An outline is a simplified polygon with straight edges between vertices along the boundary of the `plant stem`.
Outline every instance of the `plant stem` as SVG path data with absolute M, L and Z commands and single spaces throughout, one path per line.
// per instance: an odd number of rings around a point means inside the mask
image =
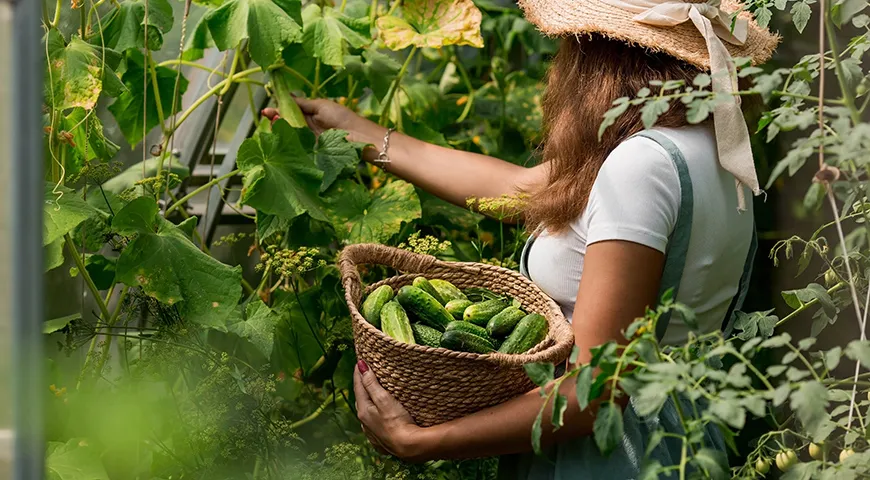
M 108 321 L 111 316 L 101 295 L 99 290 L 94 283 L 85 266 L 78 251 L 75 246 L 72 239 L 68 233 L 64 237 L 67 248 L 74 260 L 78 269 L 90 291 L 94 300 L 97 304 L 99 310 L 104 319 Z
M 389 118 L 389 113 L 391 109 L 391 104 L 394 96 L 400 85 L 403 78 L 406 73 L 412 59 L 417 51 L 417 47 L 412 47 L 410 52 L 393 82 L 382 104 L 382 111 L 379 121 L 380 126 L 385 126 Z
M 210 97 L 218 92 L 222 89 L 226 82 L 233 82 L 238 81 L 238 79 L 246 77 L 263 70 L 259 67 L 256 67 L 242 71 L 218 83 L 194 102 L 189 108 L 182 113 L 173 130 L 169 132 L 171 136 L 189 116 Z
M 47 29 L 51 27 L 51 19 L 49 18 L 48 11 L 48 0 L 42 0 L 42 20 L 45 27 Z
M 773 91 L 772 94 L 776 96 L 793 98 L 807 100 L 807 101 L 818 102 L 820 99 L 820 97 L 806 95 L 796 94 L 784 91 Z M 845 105 L 844 100 L 832 99 L 827 99 L 821 98 L 822 101 L 833 104 L 838 105 Z
M 320 81 L 320 74 L 322 62 L 319 58 L 316 61 L 315 66 L 314 81 L 312 87 L 312 97 L 317 98 L 319 95 L 321 86 Z
M 157 64 L 158 67 L 166 67 L 174 65 L 178 65 L 190 67 L 210 72 L 211 74 L 225 78 L 227 75 L 217 70 L 208 67 L 199 63 L 180 59 L 170 59 Z
M 51 23 L 50 22 L 51 27 L 52 27 L 56 28 L 58 24 L 60 19 L 60 15 L 62 4 L 62 0 L 57 0 L 56 3 L 56 8 L 55 10 L 53 19 Z
M 343 13 L 345 9 L 347 4 L 347 0 L 342 0 L 342 2 L 340 5 L 339 12 Z
M 300 420 L 293 423 L 289 426 L 290 430 L 294 430 L 314 420 L 333 402 L 336 397 L 331 394 L 316 410 L 309 415 Z
M 387 14 L 387 16 L 391 16 L 402 2 L 402 0 L 395 0 L 391 6 Z
M 145 63 L 146 62 L 145 68 L 150 72 L 151 81 L 154 92 L 154 100 L 158 116 L 159 124 L 165 133 L 165 118 L 158 85 L 156 66 L 151 55 L 150 51 L 146 49 Z M 158 169 L 158 174 L 160 173 L 160 169 Z
M 305 84 L 309 88 L 313 90 L 315 87 L 313 83 L 304 76 L 294 69 L 286 65 L 280 65 L 280 69 L 285 71 L 290 74 L 294 76 Z
M 775 324 L 775 328 L 779 327 L 792 319 L 809 308 L 817 304 L 818 300 L 815 299 L 803 304 L 799 307 L 783 318 Z M 827 290 L 828 294 L 832 294 L 838 291 L 849 284 L 846 282 L 840 282 Z
M 233 77 L 238 67 L 239 61 L 242 54 L 238 51 L 235 51 L 233 55 L 233 59 L 230 70 L 227 77 Z M 220 89 L 219 95 L 222 96 L 228 92 L 232 82 L 227 82 L 221 90 Z
M 206 190 L 218 183 L 224 180 L 240 173 L 239 168 L 224 175 L 215 178 L 194 190 L 178 200 L 165 211 L 165 215 L 167 215 L 181 206 L 187 201 L 193 197 Z

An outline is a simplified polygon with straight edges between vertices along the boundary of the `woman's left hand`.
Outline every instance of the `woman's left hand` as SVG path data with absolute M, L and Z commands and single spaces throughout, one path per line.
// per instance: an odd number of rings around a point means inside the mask
M 375 375 L 363 361 L 359 361 L 354 372 L 354 389 L 356 400 L 357 415 L 370 442 L 382 453 L 387 453 L 408 461 L 422 461 L 425 453 L 421 447 L 422 434 L 423 428 L 417 426 L 405 408 L 389 393 L 379 384 Z

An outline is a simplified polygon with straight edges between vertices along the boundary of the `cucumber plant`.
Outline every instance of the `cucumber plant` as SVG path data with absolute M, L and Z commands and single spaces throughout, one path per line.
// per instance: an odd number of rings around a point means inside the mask
M 76 314 L 46 321 L 44 330 L 65 354 L 49 358 L 50 388 L 47 467 L 51 478 L 284 478 L 397 478 L 414 474 L 429 478 L 494 478 L 494 461 L 440 462 L 415 467 L 379 457 L 359 430 L 349 398 L 355 358 L 349 319 L 334 261 L 342 245 L 376 241 L 454 260 L 512 263 L 522 242 L 523 231 L 439 200 L 360 161 L 361 146 L 346 140 L 347 131 L 330 130 L 315 139 L 291 95 L 333 99 L 384 125 L 439 145 L 497 155 L 518 163 L 526 161 L 538 141 L 542 56 L 554 52 L 553 43 L 540 37 L 511 2 L 456 0 L 373 1 L 353 0 L 61 0 L 44 3 L 45 94 L 43 107 L 45 139 L 44 246 L 48 278 L 66 278 L 87 297 Z M 175 158 L 176 139 L 198 111 L 217 98 L 216 117 L 231 115 L 232 105 L 223 105 L 233 90 L 257 119 L 261 109 L 253 100 L 256 89 L 265 89 L 269 98 L 268 114 L 238 149 L 236 167 L 196 188 L 183 189 L 192 172 Z M 233 208 L 253 209 L 252 226 L 207 245 L 188 207 L 191 198 L 215 188 L 226 198 L 242 185 Z M 187 99 L 190 72 L 205 69 L 209 86 L 199 97 Z M 230 245 L 249 255 L 229 263 L 216 247 Z M 215 49 L 224 56 L 215 69 L 199 61 Z M 365 281 L 383 278 L 387 271 L 372 270 Z

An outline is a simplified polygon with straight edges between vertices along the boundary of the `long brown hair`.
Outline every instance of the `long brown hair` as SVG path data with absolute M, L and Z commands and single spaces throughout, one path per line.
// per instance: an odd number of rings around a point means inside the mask
M 553 232 L 559 232 L 583 213 L 594 181 L 608 154 L 624 139 L 644 129 L 639 108 L 631 107 L 610 126 L 599 141 L 598 131 L 604 115 L 612 106 L 614 100 L 623 96 L 632 97 L 652 80 L 684 80 L 689 86 L 701 70 L 664 53 L 657 53 L 598 35 L 565 38 L 550 67 L 543 103 L 544 140 L 541 160 L 550 163 L 549 176 L 546 186 L 532 194 L 524 212 L 528 229 L 544 227 Z M 658 118 L 656 126 L 679 127 L 687 124 L 685 104 L 672 102 L 670 109 Z

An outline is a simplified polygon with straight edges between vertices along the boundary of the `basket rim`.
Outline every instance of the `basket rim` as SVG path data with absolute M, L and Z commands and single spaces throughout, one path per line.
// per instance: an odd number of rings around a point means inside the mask
M 478 362 L 503 367 L 520 367 L 529 363 L 549 363 L 560 362 L 567 358 L 574 345 L 573 331 L 555 301 L 544 293 L 534 282 L 515 271 L 503 267 L 474 262 L 456 262 L 439 260 L 432 256 L 419 254 L 377 244 L 359 244 L 346 247 L 340 254 L 340 264 L 342 275 L 342 284 L 345 288 L 345 299 L 354 323 L 369 335 L 374 335 L 401 348 L 422 353 Z M 521 280 L 533 295 L 543 298 L 549 307 L 547 312 L 535 312 L 544 316 L 548 323 L 548 336 L 525 354 L 508 354 L 496 352 L 485 354 L 455 351 L 444 348 L 400 342 L 387 335 L 364 319 L 360 313 L 357 304 L 362 301 L 363 290 L 370 290 L 397 278 L 423 276 L 431 270 L 454 271 L 470 274 L 477 273 L 484 269 Z M 381 280 L 362 289 L 357 265 L 362 263 L 383 265 L 404 272 Z M 375 258 L 362 261 L 352 257 L 373 249 L 380 257 L 386 254 L 387 258 Z M 389 257 L 404 257 L 392 263 Z M 355 284 L 357 288 L 351 288 L 351 284 Z M 360 298 L 354 298 L 355 292 Z

